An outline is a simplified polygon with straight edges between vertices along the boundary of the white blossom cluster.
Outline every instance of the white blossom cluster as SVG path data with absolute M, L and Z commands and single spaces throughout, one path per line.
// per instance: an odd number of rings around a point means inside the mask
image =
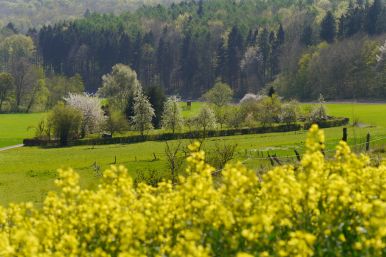
M 81 129 L 85 134 L 98 132 L 102 125 L 105 120 L 104 113 L 101 107 L 101 103 L 100 98 L 94 96 L 86 93 L 82 94 L 74 94 L 70 93 L 68 97 L 64 98 L 64 99 L 68 105 L 73 107 L 78 110 L 82 113 L 82 124 Z

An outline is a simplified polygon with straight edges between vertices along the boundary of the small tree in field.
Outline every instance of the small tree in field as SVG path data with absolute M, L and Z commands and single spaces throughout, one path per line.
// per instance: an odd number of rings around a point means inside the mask
M 203 130 L 203 134 L 205 138 L 206 134 L 206 133 L 208 129 L 215 128 L 217 124 L 216 123 L 216 119 L 215 114 L 212 109 L 208 106 L 204 106 L 201 110 L 197 117 L 195 118 L 195 122 L 197 127 Z
M 116 133 L 121 133 L 126 130 L 127 130 L 129 126 L 126 118 L 123 113 L 122 113 L 119 111 L 112 111 L 104 122 L 103 127 L 104 130 L 110 133 L 111 136 Z
M 162 116 L 162 126 L 164 129 L 168 129 L 172 130 L 173 135 L 174 134 L 176 130 L 181 129 L 183 126 L 183 119 L 180 104 L 179 106 L 180 101 L 176 96 L 173 96 L 169 97 L 165 104 L 164 108 L 164 112 Z
M 149 101 L 148 97 L 144 95 L 141 89 L 138 89 L 135 95 L 134 100 L 134 116 L 132 116 L 132 121 L 135 128 L 137 130 L 141 133 L 142 137 L 144 135 L 144 131 L 153 128 L 152 121 L 153 117 L 155 116 L 155 112 Z
M 204 98 L 209 102 L 213 104 L 217 107 L 221 107 L 225 106 L 231 102 L 233 96 L 233 92 L 229 85 L 226 84 L 221 82 L 217 82 L 213 88 L 209 90 L 205 95 L 204 93 Z
M 59 103 L 53 109 L 48 118 L 48 123 L 49 121 L 50 126 L 53 130 L 55 137 L 59 139 L 62 146 L 67 145 L 69 140 L 76 138 L 79 134 L 82 119 L 82 115 L 80 111 L 70 106 Z
M 293 101 L 283 104 L 281 108 L 280 121 L 287 124 L 288 125 L 296 122 L 297 121 L 300 108 L 299 107 L 299 103 L 296 101 Z
M 325 101 L 323 96 L 324 95 L 320 94 L 319 99 L 319 104 L 316 106 L 315 106 L 310 115 L 310 120 L 313 122 L 321 120 L 326 120 L 327 118 L 327 113 L 325 105 Z
M 209 90 L 205 95 L 204 93 L 204 98 L 210 103 L 214 105 L 214 112 L 216 116 L 216 118 L 222 128 L 223 124 L 225 124 L 227 119 L 227 105 L 231 102 L 233 95 L 233 91 L 230 86 L 226 84 L 221 82 L 217 82 L 213 88 Z

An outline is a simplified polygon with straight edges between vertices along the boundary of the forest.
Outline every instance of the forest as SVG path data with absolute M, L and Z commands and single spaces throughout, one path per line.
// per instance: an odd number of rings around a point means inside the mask
M 26 34 L 21 33 L 16 25 L 10 22 L 2 28 L 0 35 L 0 65 L 4 81 L 8 81 L 4 74 L 9 74 L 15 85 L 13 90 L 8 90 L 3 82 L 0 105 L 8 103 L 10 109 L 29 111 L 40 102 L 44 102 L 39 108 L 48 109 L 69 92 L 83 92 L 95 93 L 102 84 L 102 76 L 109 73 L 114 65 L 121 63 L 129 66 L 137 73 L 139 81 L 144 88 L 160 87 L 168 95 L 176 94 L 185 99 L 197 99 L 219 81 L 229 84 L 239 100 L 247 93 L 257 93 L 272 87 L 285 98 L 304 101 L 317 100 L 321 93 L 327 99 L 383 99 L 386 95 L 386 68 L 384 64 L 386 21 L 386 9 L 384 0 L 366 1 L 266 1 L 255 0 L 233 1 L 223 0 L 201 1 L 185 1 L 168 5 L 150 5 L 119 14 L 104 14 L 88 11 L 80 18 L 29 29 Z
M 80 1 L 68 0 L 0 0 L 0 24 L 11 22 L 15 24 L 24 31 L 33 26 L 40 26 L 44 24 L 51 24 L 60 21 L 79 18 L 88 12 L 115 13 L 120 13 L 129 10 L 134 10 L 143 5 L 170 4 L 173 2 L 180 2 L 177 0 L 84 0 Z

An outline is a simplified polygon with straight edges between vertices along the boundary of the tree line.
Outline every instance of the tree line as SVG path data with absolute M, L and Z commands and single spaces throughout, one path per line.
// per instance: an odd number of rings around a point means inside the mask
M 42 28 L 38 34 L 39 49 L 43 58 L 44 66 L 48 69 L 71 76 L 77 73 L 81 74 L 88 91 L 95 92 L 100 84 L 102 75 L 108 73 L 113 65 L 117 63 L 127 64 L 135 70 L 143 86 L 161 85 L 168 94 L 179 94 L 185 98 L 196 98 L 211 87 L 218 78 L 230 85 L 239 98 L 249 92 L 257 92 L 266 85 L 276 80 L 279 74 L 285 74 L 286 70 L 291 69 L 292 62 L 298 63 L 302 56 L 288 56 L 289 47 L 296 43 L 301 49 L 302 54 L 309 52 L 309 48 L 325 41 L 330 44 L 341 42 L 357 37 L 362 39 L 383 34 L 386 30 L 385 13 L 385 3 L 381 0 L 376 0 L 371 3 L 362 1 L 350 2 L 340 17 L 335 17 L 333 10 L 326 13 L 320 22 L 317 21 L 320 17 L 306 5 L 297 9 L 291 8 L 289 13 L 304 20 L 301 31 L 296 31 L 297 21 L 293 18 L 278 19 L 278 14 L 264 19 L 255 13 L 267 9 L 251 1 L 238 2 L 219 0 L 213 1 L 189 1 L 167 7 L 161 6 L 143 8 L 132 14 L 125 14 L 120 16 L 93 14 L 84 19 L 73 22 L 66 22 Z M 302 95 L 301 98 L 311 98 L 322 93 L 315 88 L 313 94 Z M 366 46 L 356 45 L 359 51 Z M 336 97 L 349 97 L 344 94 Z M 288 64 L 288 58 L 294 59 Z M 328 97 L 333 95 L 324 92 Z M 373 96 L 379 95 L 374 91 Z M 248 12 L 246 8 L 254 10 Z M 227 15 L 218 15 L 223 12 Z
M 386 25 L 384 0 L 364 1 L 326 1 L 323 6 L 319 2 L 277 1 L 268 2 L 247 0 L 241 1 L 214 0 L 210 1 L 186 1 L 168 6 L 143 6 L 136 11 L 119 15 L 88 13 L 84 18 L 45 26 L 39 30 L 31 29 L 23 36 L 11 22 L 0 30 L 0 68 L 2 72 L 0 90 L 0 106 L 2 111 L 27 111 L 49 109 L 69 93 L 86 92 L 95 93 L 104 83 L 103 75 L 111 72 L 113 66 L 119 63 L 130 66 L 136 73 L 139 81 L 145 90 L 162 90 L 168 95 L 179 95 L 183 98 L 197 99 L 219 81 L 230 85 L 235 97 L 240 99 L 247 93 L 257 93 L 263 89 L 272 86 L 283 96 L 303 100 L 316 100 L 321 92 L 327 99 L 346 98 L 381 98 L 386 95 L 384 59 L 379 59 L 384 44 Z

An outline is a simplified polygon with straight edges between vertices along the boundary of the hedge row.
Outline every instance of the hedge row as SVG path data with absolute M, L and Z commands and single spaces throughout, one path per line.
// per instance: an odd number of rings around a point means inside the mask
M 153 135 L 149 135 L 141 136 L 140 135 L 123 137 L 104 138 L 76 140 L 69 142 L 68 146 L 87 145 L 96 145 L 119 144 L 126 144 L 137 143 L 147 141 L 161 141 L 181 139 L 190 139 L 199 138 L 203 137 L 203 131 L 191 131 L 193 132 L 174 133 L 176 134 L 169 133 L 165 133 Z M 221 130 L 210 130 L 206 132 L 206 137 L 219 137 L 239 135 L 256 134 L 296 131 L 300 130 L 303 127 L 299 124 L 292 124 L 288 125 L 280 125 L 268 127 L 248 128 L 237 129 Z M 51 141 L 35 139 L 24 139 L 23 143 L 26 146 L 57 146 L 60 142 L 57 140 L 51 140 Z
M 316 122 L 306 122 L 304 125 L 304 129 L 306 130 L 310 129 L 313 124 L 317 124 L 319 127 L 320 128 L 326 128 L 344 126 L 348 124 L 349 124 L 349 118 L 334 118 L 336 117 L 326 120 L 320 120 Z
M 90 139 L 76 140 L 69 142 L 68 146 L 91 145 L 125 144 L 138 143 L 148 141 L 161 141 L 181 139 L 191 139 L 203 137 L 203 131 L 191 131 L 193 132 L 175 133 L 176 134 L 166 133 L 154 135 L 139 136 L 141 135 L 122 137 L 106 138 Z M 223 130 L 211 130 L 206 132 L 206 137 L 221 137 L 238 135 L 257 134 L 270 133 L 283 132 L 298 131 L 304 128 L 299 124 L 282 124 L 276 126 L 252 128 L 233 129 Z M 59 146 L 59 140 L 46 141 L 48 140 L 30 139 L 25 139 L 23 143 L 26 146 Z M 337 118 L 321 122 L 319 127 L 325 128 L 346 125 L 350 119 L 344 118 Z M 303 126 L 307 127 L 310 125 L 306 124 Z

